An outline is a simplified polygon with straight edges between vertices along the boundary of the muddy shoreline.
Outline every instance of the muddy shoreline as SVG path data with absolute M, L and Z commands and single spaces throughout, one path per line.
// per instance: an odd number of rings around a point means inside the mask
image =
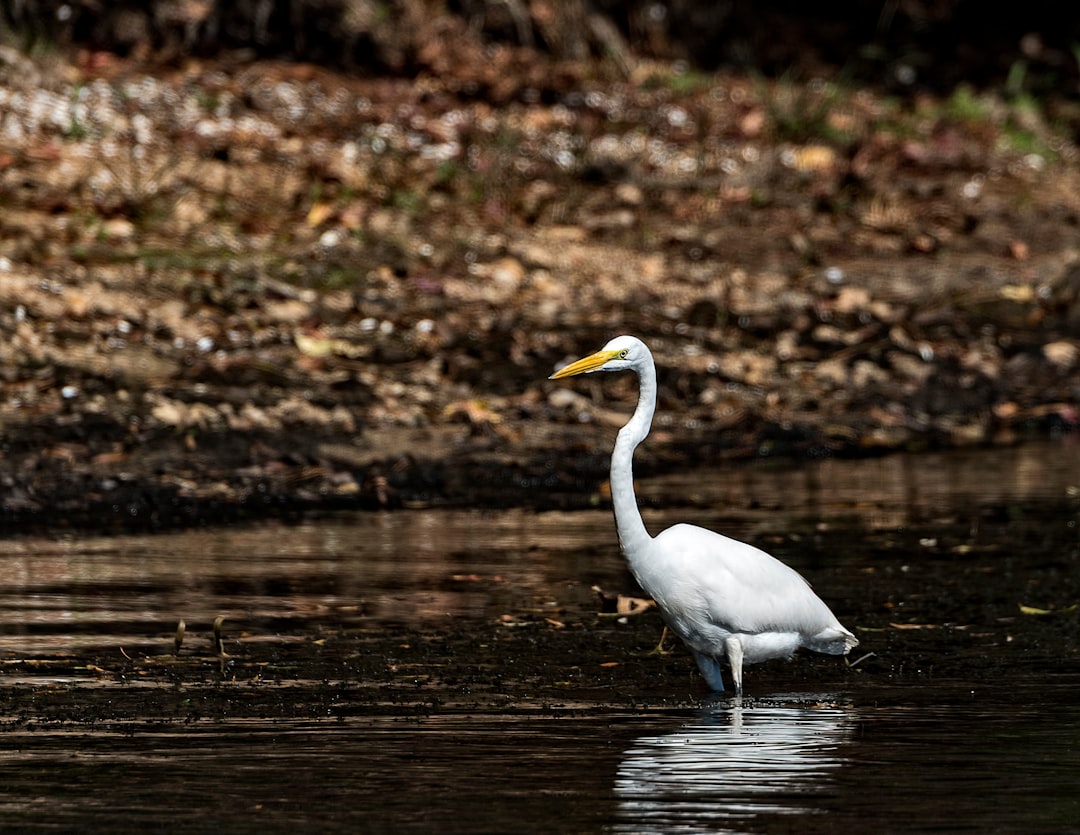
M 1079 172 L 1068 99 L 1021 101 L 961 86 L 951 97 L 917 94 L 905 100 L 835 82 L 796 83 L 645 63 L 630 77 L 601 62 L 561 62 L 531 51 L 497 48 L 496 64 L 519 83 L 495 104 L 466 93 L 461 79 L 488 66 L 463 65 L 434 78 L 375 78 L 230 54 L 162 66 L 128 56 L 4 56 L 27 70 L 1 79 L 10 137 L 0 161 L 0 531 L 169 528 L 279 517 L 320 510 L 435 505 L 550 508 L 588 506 L 602 489 L 612 436 L 636 397 L 632 380 L 546 382 L 552 369 L 626 331 L 644 337 L 658 357 L 660 401 L 654 433 L 637 459 L 641 474 L 766 457 L 866 456 L 931 448 L 988 447 L 1077 431 L 1080 394 Z
M 172 439 L 142 448 L 169 468 L 183 463 L 184 475 L 214 486 L 203 491 L 125 473 L 120 479 L 70 467 L 38 468 L 22 502 L 9 497 L 0 514 L 1 529 L 8 535 L 54 532 L 135 532 L 275 520 L 285 521 L 346 510 L 366 511 L 424 507 L 527 508 L 537 511 L 587 509 L 607 501 L 603 494 L 609 457 L 602 446 L 610 440 L 611 431 L 583 433 L 575 429 L 550 447 L 523 451 L 521 461 L 485 450 L 459 449 L 438 459 L 417 459 L 408 455 L 353 467 L 338 459 L 329 463 L 313 450 L 309 459 L 268 478 L 223 469 L 226 453 L 193 472 L 191 454 Z M 762 437 L 713 438 L 669 444 L 663 450 L 649 450 L 635 470 L 644 478 L 703 464 L 715 467 L 717 478 L 729 477 L 741 464 L 762 458 L 760 450 L 768 443 L 769 458 L 792 464 L 824 457 L 858 458 L 893 453 L 862 449 L 853 443 L 777 429 L 760 433 Z M 1053 437 L 1072 430 L 1053 419 L 1027 432 L 1028 440 Z M 259 438 L 268 448 L 293 448 L 295 457 L 302 458 L 294 438 Z M 336 472 L 343 472 L 347 490 L 327 490 L 324 483 Z M 920 449 L 948 449 L 948 445 L 924 445 Z M 592 440 L 589 450 L 583 453 L 584 435 Z M 236 442 L 223 437 L 222 446 Z M 741 447 L 725 447 L 726 440 Z

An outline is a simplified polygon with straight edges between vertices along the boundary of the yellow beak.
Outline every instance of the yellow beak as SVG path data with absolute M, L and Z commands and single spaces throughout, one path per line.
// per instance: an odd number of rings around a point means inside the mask
M 610 350 L 606 351 L 602 350 L 574 362 L 562 368 L 548 378 L 553 380 L 595 371 L 599 369 L 607 362 L 618 357 L 620 352 Z

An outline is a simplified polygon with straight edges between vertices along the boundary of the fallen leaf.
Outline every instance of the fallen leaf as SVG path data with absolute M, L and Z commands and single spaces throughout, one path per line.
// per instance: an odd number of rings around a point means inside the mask
M 1031 302 L 1034 298 L 1034 289 L 1029 285 L 1005 285 L 1000 288 L 1000 296 L 1008 300 L 1018 302 Z
M 599 615 L 612 616 L 637 615 L 656 605 L 652 599 L 634 597 L 626 595 L 609 593 L 595 585 L 590 588 L 598 597 L 600 605 Z
M 1029 245 L 1025 241 L 1019 240 L 1012 240 L 1008 246 L 1008 251 L 1011 257 L 1016 260 L 1021 261 L 1025 260 L 1029 257 L 1030 251 Z
M 356 357 L 362 355 L 362 349 L 345 340 L 312 336 L 307 335 L 301 331 L 294 331 L 293 336 L 294 343 L 303 355 L 315 358 L 321 358 L 332 355 L 336 355 L 348 357 Z
M 315 227 L 320 225 L 332 216 L 334 209 L 333 205 L 328 203 L 315 203 L 307 214 L 306 221 L 309 227 Z
M 1041 350 L 1047 360 L 1062 370 L 1067 370 L 1075 365 L 1080 354 L 1080 347 L 1070 341 L 1060 340 L 1045 344 Z
M 745 114 L 739 122 L 739 128 L 744 135 L 751 138 L 760 134 L 766 122 L 767 115 L 765 109 L 760 107 L 755 107 Z
M 994 405 L 992 408 L 993 413 L 999 420 L 1009 420 L 1015 417 L 1019 411 L 1019 405 L 1013 401 L 1007 401 Z
M 490 408 L 483 400 L 476 399 L 451 403 L 444 408 L 443 413 L 444 418 L 452 419 L 462 416 L 466 417 L 469 423 L 474 425 L 485 424 L 495 425 L 501 423 L 502 416 Z
M 618 595 L 616 610 L 619 615 L 636 615 L 641 613 L 656 605 L 652 599 L 640 598 L 623 595 Z
M 1018 604 L 1021 614 L 1036 616 L 1047 616 L 1069 614 L 1077 611 L 1080 604 L 1074 604 L 1062 609 L 1048 609 L 1029 606 L 1022 604 Z
M 832 167 L 837 160 L 837 156 L 831 147 L 821 145 L 810 145 L 797 148 L 785 154 L 783 161 L 789 166 L 801 172 L 812 172 L 821 171 Z

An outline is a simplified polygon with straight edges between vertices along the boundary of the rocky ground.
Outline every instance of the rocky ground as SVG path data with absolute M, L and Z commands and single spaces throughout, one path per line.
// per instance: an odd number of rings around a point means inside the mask
M 641 472 L 754 456 L 876 454 L 928 446 L 1012 443 L 1027 436 L 1074 430 L 1080 418 L 1080 194 L 1076 101 L 957 88 L 949 95 L 896 96 L 820 78 L 800 82 L 694 71 L 681 64 L 556 60 L 526 49 L 494 45 L 413 78 L 343 75 L 316 66 L 230 57 L 159 64 L 102 53 L 26 55 L 4 46 L 0 54 L 0 514 L 4 528 L 172 526 L 330 508 L 431 504 L 571 506 L 595 501 L 615 428 L 637 394 L 632 378 L 546 382 L 556 364 L 599 348 L 611 335 L 631 331 L 651 343 L 661 367 L 657 430 L 639 456 Z

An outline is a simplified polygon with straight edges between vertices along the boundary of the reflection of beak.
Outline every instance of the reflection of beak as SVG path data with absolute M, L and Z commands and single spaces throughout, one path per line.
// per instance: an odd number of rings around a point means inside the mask
M 618 357 L 619 351 L 600 351 L 576 361 L 562 368 L 550 376 L 549 379 L 559 379 L 584 373 L 589 373 L 598 370 L 607 362 Z

